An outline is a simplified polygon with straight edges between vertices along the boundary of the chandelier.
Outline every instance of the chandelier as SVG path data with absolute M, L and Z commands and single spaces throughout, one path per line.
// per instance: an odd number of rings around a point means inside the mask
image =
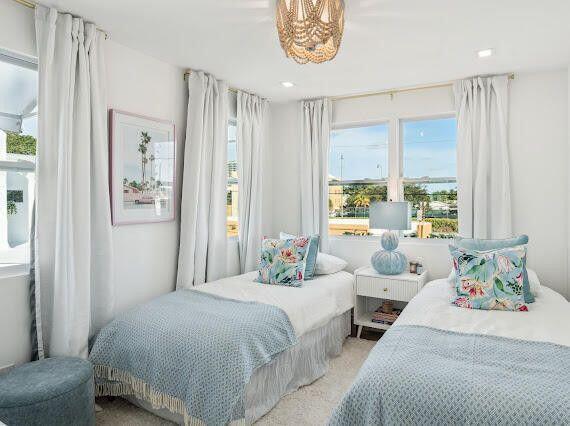
M 292 57 L 297 63 L 304 64 L 308 62 L 319 63 L 331 60 L 335 57 L 340 46 L 344 25 L 344 0 L 278 0 L 276 16 L 276 22 L 281 46 L 288 57 Z

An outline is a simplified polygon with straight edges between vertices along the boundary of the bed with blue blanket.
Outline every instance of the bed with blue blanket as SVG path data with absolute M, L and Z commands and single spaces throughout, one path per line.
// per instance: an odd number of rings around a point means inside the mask
M 438 280 L 430 283 L 410 302 L 393 327 L 389 329 L 372 350 L 354 382 L 332 414 L 329 424 L 334 426 L 363 425 L 480 425 L 511 424 L 534 425 L 570 425 L 570 304 L 559 294 L 543 286 L 528 312 L 486 311 L 456 308 L 450 304 L 451 289 L 447 280 Z
M 253 281 L 255 274 L 246 274 L 167 294 L 119 315 L 98 334 L 92 346 L 89 358 L 94 366 L 97 396 L 121 396 L 163 417 L 181 424 L 219 425 L 252 423 L 275 405 L 281 396 L 315 380 L 326 372 L 329 357 L 339 354 L 344 340 L 350 331 L 350 311 L 353 299 L 353 279 L 350 273 L 341 272 L 308 280 L 302 288 L 262 285 Z

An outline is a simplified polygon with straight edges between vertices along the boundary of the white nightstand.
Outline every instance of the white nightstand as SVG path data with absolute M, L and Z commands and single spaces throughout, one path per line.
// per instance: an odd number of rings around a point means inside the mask
M 368 266 L 357 269 L 354 273 L 356 282 L 355 293 L 354 323 L 358 326 L 357 338 L 360 338 L 361 332 L 363 326 L 377 329 L 387 330 L 391 325 L 372 322 L 372 317 L 374 310 L 380 306 L 383 300 L 390 300 L 404 302 L 408 302 L 420 291 L 427 281 L 427 271 L 424 271 L 421 275 L 413 274 L 407 272 L 397 275 L 380 275 L 372 266 Z

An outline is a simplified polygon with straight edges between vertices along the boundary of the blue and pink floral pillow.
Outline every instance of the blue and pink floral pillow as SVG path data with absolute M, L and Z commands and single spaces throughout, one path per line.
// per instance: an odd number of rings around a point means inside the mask
M 451 302 L 460 307 L 473 309 L 519 311 L 527 311 L 528 307 L 525 303 L 523 289 L 523 282 L 526 275 L 526 248 L 522 246 L 484 251 L 479 251 L 456 247 L 450 245 L 450 251 L 453 258 L 453 265 L 455 272 L 455 294 Z
M 290 239 L 265 239 L 262 243 L 260 264 L 257 281 L 261 283 L 299 287 L 303 285 L 306 262 L 306 258 L 310 244 L 310 238 L 304 236 Z

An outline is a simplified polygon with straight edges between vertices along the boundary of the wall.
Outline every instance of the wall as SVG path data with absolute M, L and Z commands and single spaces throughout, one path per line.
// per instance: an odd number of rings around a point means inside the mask
M 176 175 L 180 183 L 186 122 L 187 89 L 183 76 L 183 69 L 169 65 L 107 39 L 106 48 L 108 103 L 109 107 L 153 117 L 175 121 L 177 142 L 176 157 Z M 119 226 L 113 228 L 116 294 L 116 308 L 119 312 L 164 293 L 173 290 L 176 276 L 178 247 L 178 221 L 152 224 Z
M 570 292 L 568 285 L 568 164 L 568 75 L 566 69 L 539 73 L 518 73 L 511 86 L 510 115 L 510 164 L 512 195 L 513 227 L 514 233 L 526 233 L 530 236 L 529 253 L 529 266 L 537 271 L 541 280 L 547 285 L 569 298 Z
M 514 233 L 528 233 L 531 240 L 529 251 L 529 266 L 536 270 L 544 284 L 569 297 L 568 278 L 569 246 L 568 213 L 568 192 L 570 187 L 567 169 L 569 160 L 568 143 L 568 71 L 564 69 L 544 72 L 518 73 L 511 86 L 510 121 L 511 183 Z M 272 236 L 283 230 L 299 232 L 299 181 L 295 178 L 298 174 L 299 138 L 299 120 L 296 102 L 272 104 L 273 124 L 270 132 L 273 149 L 273 192 L 272 196 L 273 216 Z M 435 115 L 454 111 L 452 89 L 448 87 L 396 94 L 394 98 L 384 95 L 334 101 L 333 106 L 333 122 L 337 124 L 360 123 L 372 121 Z M 433 279 L 448 275 L 450 265 L 447 244 L 442 241 L 401 241 L 401 251 L 412 257 L 422 257 Z M 368 263 L 371 255 L 379 246 L 377 239 L 362 237 L 338 237 L 331 240 L 331 253 L 347 259 L 352 269 Z

